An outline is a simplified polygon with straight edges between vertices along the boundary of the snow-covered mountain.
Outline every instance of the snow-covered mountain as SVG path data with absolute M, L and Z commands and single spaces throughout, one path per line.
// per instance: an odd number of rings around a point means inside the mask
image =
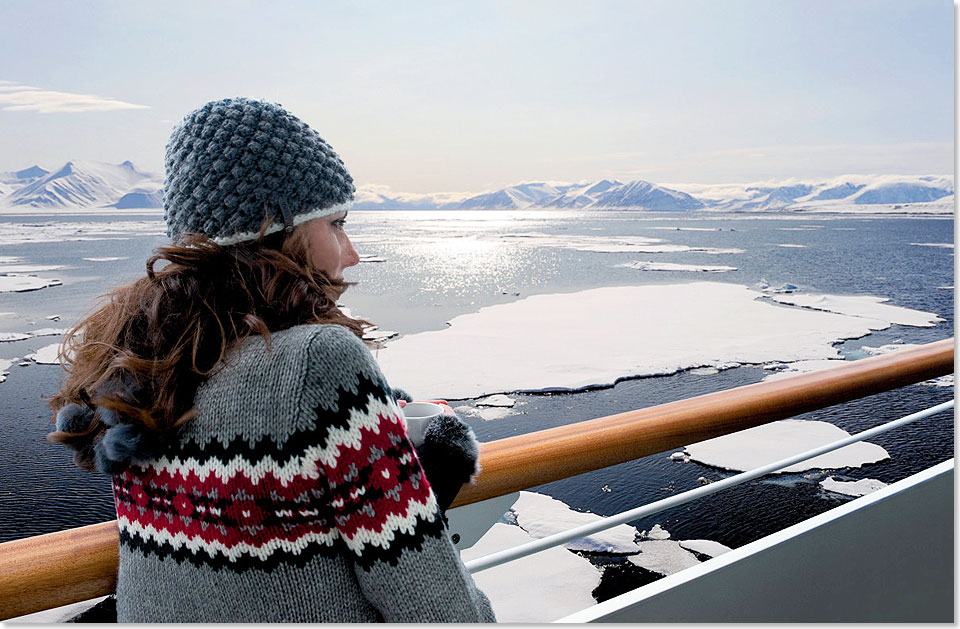
M 824 181 L 804 182 L 794 180 L 765 184 L 720 184 L 710 185 L 688 184 L 673 184 L 677 188 L 683 190 L 704 202 L 705 209 L 721 211 L 836 211 L 864 206 L 886 206 L 936 203 L 941 206 L 951 204 L 955 186 L 952 177 L 926 176 L 864 175 L 848 175 Z
M 160 207 L 160 190 L 163 183 L 157 175 L 140 171 L 129 161 L 117 164 L 88 161 L 70 161 L 52 173 L 35 166 L 20 172 L 0 174 L 0 179 L 9 189 L 0 199 L 0 204 L 8 208 L 67 208 L 90 207 Z
M 526 182 L 487 192 L 396 193 L 385 186 L 370 184 L 358 186 L 354 203 L 356 209 L 412 210 L 417 209 L 467 210 L 500 209 L 638 209 L 654 211 L 693 211 L 771 212 L 782 211 L 916 211 L 946 213 L 952 211 L 954 184 L 952 176 L 848 175 L 820 181 L 793 180 L 744 184 L 656 184 L 641 180 L 624 182 L 607 179 L 572 183 L 554 182 Z M 118 164 L 72 161 L 53 172 L 35 166 L 14 172 L 0 172 L 0 210 L 49 209 L 94 207 L 103 208 L 158 208 L 162 206 L 162 179 L 160 175 L 140 171 L 129 161 Z

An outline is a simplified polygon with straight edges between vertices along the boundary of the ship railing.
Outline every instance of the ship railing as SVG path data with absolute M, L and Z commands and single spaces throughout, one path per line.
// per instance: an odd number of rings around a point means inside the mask
M 468 572 L 475 573 L 501 565 L 607 530 L 624 523 L 631 522 L 733 487 L 858 442 L 865 440 L 955 407 L 951 400 L 833 442 L 715 482 L 611 516 L 602 517 L 596 521 L 543 537 L 533 541 L 465 562 Z
M 475 485 L 465 485 L 452 506 L 457 507 L 504 496 L 551 482 L 786 418 L 954 373 L 954 342 L 952 338 L 888 354 L 839 363 L 833 367 L 685 399 L 653 407 L 621 413 L 482 444 L 479 460 L 483 469 Z M 115 591 L 118 559 L 118 531 L 116 520 L 0 544 L 0 621 L 107 595 Z

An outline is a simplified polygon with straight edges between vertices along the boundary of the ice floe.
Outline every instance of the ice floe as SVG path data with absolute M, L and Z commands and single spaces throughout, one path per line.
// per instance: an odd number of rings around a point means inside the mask
M 714 467 L 735 471 L 751 470 L 847 437 L 849 433 L 829 422 L 787 419 L 774 422 L 686 446 L 685 451 L 694 461 Z M 858 468 L 867 463 L 873 463 L 889 458 L 889 454 L 880 446 L 865 442 L 859 442 L 786 467 L 778 472 L 801 472 L 814 469 Z
M 874 479 L 863 479 L 851 482 L 846 482 L 837 480 L 829 476 L 818 484 L 825 490 L 831 492 L 849 496 L 858 497 L 866 495 L 887 486 L 887 483 Z
M 778 247 L 787 248 L 806 248 L 806 245 L 799 244 L 795 244 L 781 243 L 782 244 L 777 244 Z
M 723 272 L 736 271 L 737 267 L 718 265 L 701 265 L 670 263 L 656 263 L 652 261 L 636 261 L 628 263 L 622 264 L 618 266 L 644 271 L 674 271 L 697 272 Z
M 11 245 L 31 243 L 76 241 L 119 240 L 126 239 L 131 236 L 161 236 L 165 234 L 164 223 L 159 220 L 145 221 L 73 222 L 64 222 L 54 221 L 34 223 L 6 223 L 0 235 L 0 245 Z
M 86 261 L 97 262 L 107 262 L 125 260 L 130 258 L 128 257 L 86 257 L 81 259 Z
M 34 337 L 45 336 L 53 336 L 65 334 L 67 330 L 63 328 L 39 328 L 41 329 L 31 330 L 29 334 Z
M 683 548 L 679 542 L 667 539 L 655 539 L 653 540 L 639 542 L 640 553 L 626 557 L 631 563 L 650 571 L 665 576 L 679 572 L 685 569 L 699 564 L 700 562 L 692 552 Z
M 821 309 L 781 307 L 760 298 L 763 294 L 745 286 L 712 282 L 692 282 L 687 284 L 605 287 L 572 293 L 535 295 L 514 302 L 481 308 L 478 312 L 456 316 L 445 329 L 407 335 L 388 343 L 376 356 L 388 380 L 402 383 L 416 397 L 460 400 L 516 391 L 577 390 L 594 386 L 608 386 L 625 377 L 673 374 L 681 370 L 729 365 L 841 358 L 836 341 L 860 337 L 896 322 L 928 326 L 937 316 L 879 303 L 880 297 L 866 297 L 867 303 L 849 303 L 851 314 L 825 312 L 826 307 L 837 308 L 845 298 L 822 296 Z M 766 295 L 772 299 L 791 299 L 795 296 Z M 853 316 L 868 311 L 878 318 Z
M 64 265 L 19 264 L 0 264 L 0 274 L 27 274 L 40 272 L 44 272 L 63 269 Z
M 954 249 L 954 243 L 921 243 L 911 242 L 910 245 L 919 246 L 930 247 L 945 248 Z
M 0 383 L 4 382 L 6 378 L 9 374 L 9 368 L 20 359 L 15 357 L 13 358 L 0 358 Z
M 498 420 L 513 414 L 512 409 L 499 407 L 482 407 L 478 408 L 464 405 L 455 407 L 452 409 L 463 416 L 472 417 L 478 417 L 486 421 L 491 421 Z
M 715 541 L 702 539 L 695 540 L 683 540 L 678 542 L 681 547 L 699 554 L 707 556 L 712 558 L 733 550 L 725 545 Z
M 63 283 L 58 279 L 48 278 L 44 278 L 28 275 L 9 274 L 7 275 L 0 275 L 0 293 L 7 292 L 24 292 L 38 290 L 48 287 L 61 285 Z
M 543 247 L 562 247 L 580 251 L 602 253 L 658 253 L 697 252 L 711 254 L 736 254 L 745 253 L 745 250 L 737 248 L 725 248 L 664 244 L 663 239 L 638 236 L 593 236 L 581 235 L 559 236 L 534 232 L 500 236 L 504 241 Z
M 596 604 L 591 592 L 600 584 L 601 574 L 589 561 L 560 547 L 556 547 L 502 565 L 475 573 L 473 577 L 478 586 L 489 598 L 499 623 L 542 623 L 549 622 Z M 461 552 L 461 559 L 467 561 L 530 542 L 534 539 L 518 526 L 496 523 L 477 543 Z
M 476 406 L 499 407 L 513 407 L 515 404 L 515 400 L 503 394 L 497 394 L 483 398 L 476 401 Z
M 865 318 L 885 322 L 882 329 L 893 323 L 921 327 L 933 327 L 937 322 L 945 321 L 935 314 L 887 304 L 889 298 L 861 295 L 836 295 L 792 293 L 790 294 L 768 294 L 768 298 L 779 303 L 799 306 L 816 310 Z
M 26 355 L 24 358 L 39 364 L 59 364 L 59 357 L 60 343 L 56 343 L 44 347 L 31 354 Z
M 566 504 L 549 496 L 532 492 L 520 491 L 520 497 L 511 509 L 516 515 L 517 524 L 534 538 L 541 538 L 600 520 L 602 516 L 574 511 Z M 567 542 L 564 546 L 571 550 L 620 554 L 636 553 L 638 549 L 635 540 L 638 534 L 635 528 L 625 524 L 621 524 L 605 531 L 593 534 L 582 539 Z
M 0 342 L 12 342 L 24 340 L 31 338 L 33 336 L 29 334 L 14 332 L 2 332 L 0 335 Z
M 791 376 L 800 373 L 804 373 L 836 366 L 844 364 L 848 364 L 846 360 L 835 360 L 825 359 L 823 360 L 812 360 L 800 361 L 784 364 L 765 365 L 763 369 L 776 369 L 779 370 L 764 377 L 762 381 L 769 381 Z

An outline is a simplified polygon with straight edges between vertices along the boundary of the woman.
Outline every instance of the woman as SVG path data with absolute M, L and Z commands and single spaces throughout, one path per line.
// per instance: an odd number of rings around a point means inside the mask
M 121 538 L 116 603 L 119 622 L 259 621 L 358 622 L 495 621 L 488 600 L 476 587 L 445 532 L 442 511 L 476 470 L 477 445 L 469 428 L 450 414 L 432 422 L 419 457 L 409 440 L 397 399 L 361 338 L 364 322 L 342 315 L 335 302 L 345 289 L 343 270 L 359 261 L 343 227 L 355 187 L 339 156 L 308 126 L 277 105 L 242 98 L 211 102 L 185 117 L 167 144 L 164 216 L 173 245 L 159 248 L 147 263 L 147 276 L 112 292 L 106 304 L 67 334 L 64 355 L 69 377 L 52 403 L 57 429 L 49 438 L 74 448 L 77 465 L 112 475 Z M 422 469 L 444 490 L 440 504 Z

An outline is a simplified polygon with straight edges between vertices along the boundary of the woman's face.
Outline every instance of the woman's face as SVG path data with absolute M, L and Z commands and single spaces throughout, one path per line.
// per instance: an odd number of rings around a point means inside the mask
M 347 212 L 344 211 L 311 220 L 296 228 L 302 231 L 307 243 L 309 259 L 312 265 L 317 269 L 323 271 L 331 280 L 342 280 L 344 268 L 358 264 L 359 257 L 344 229 Z

